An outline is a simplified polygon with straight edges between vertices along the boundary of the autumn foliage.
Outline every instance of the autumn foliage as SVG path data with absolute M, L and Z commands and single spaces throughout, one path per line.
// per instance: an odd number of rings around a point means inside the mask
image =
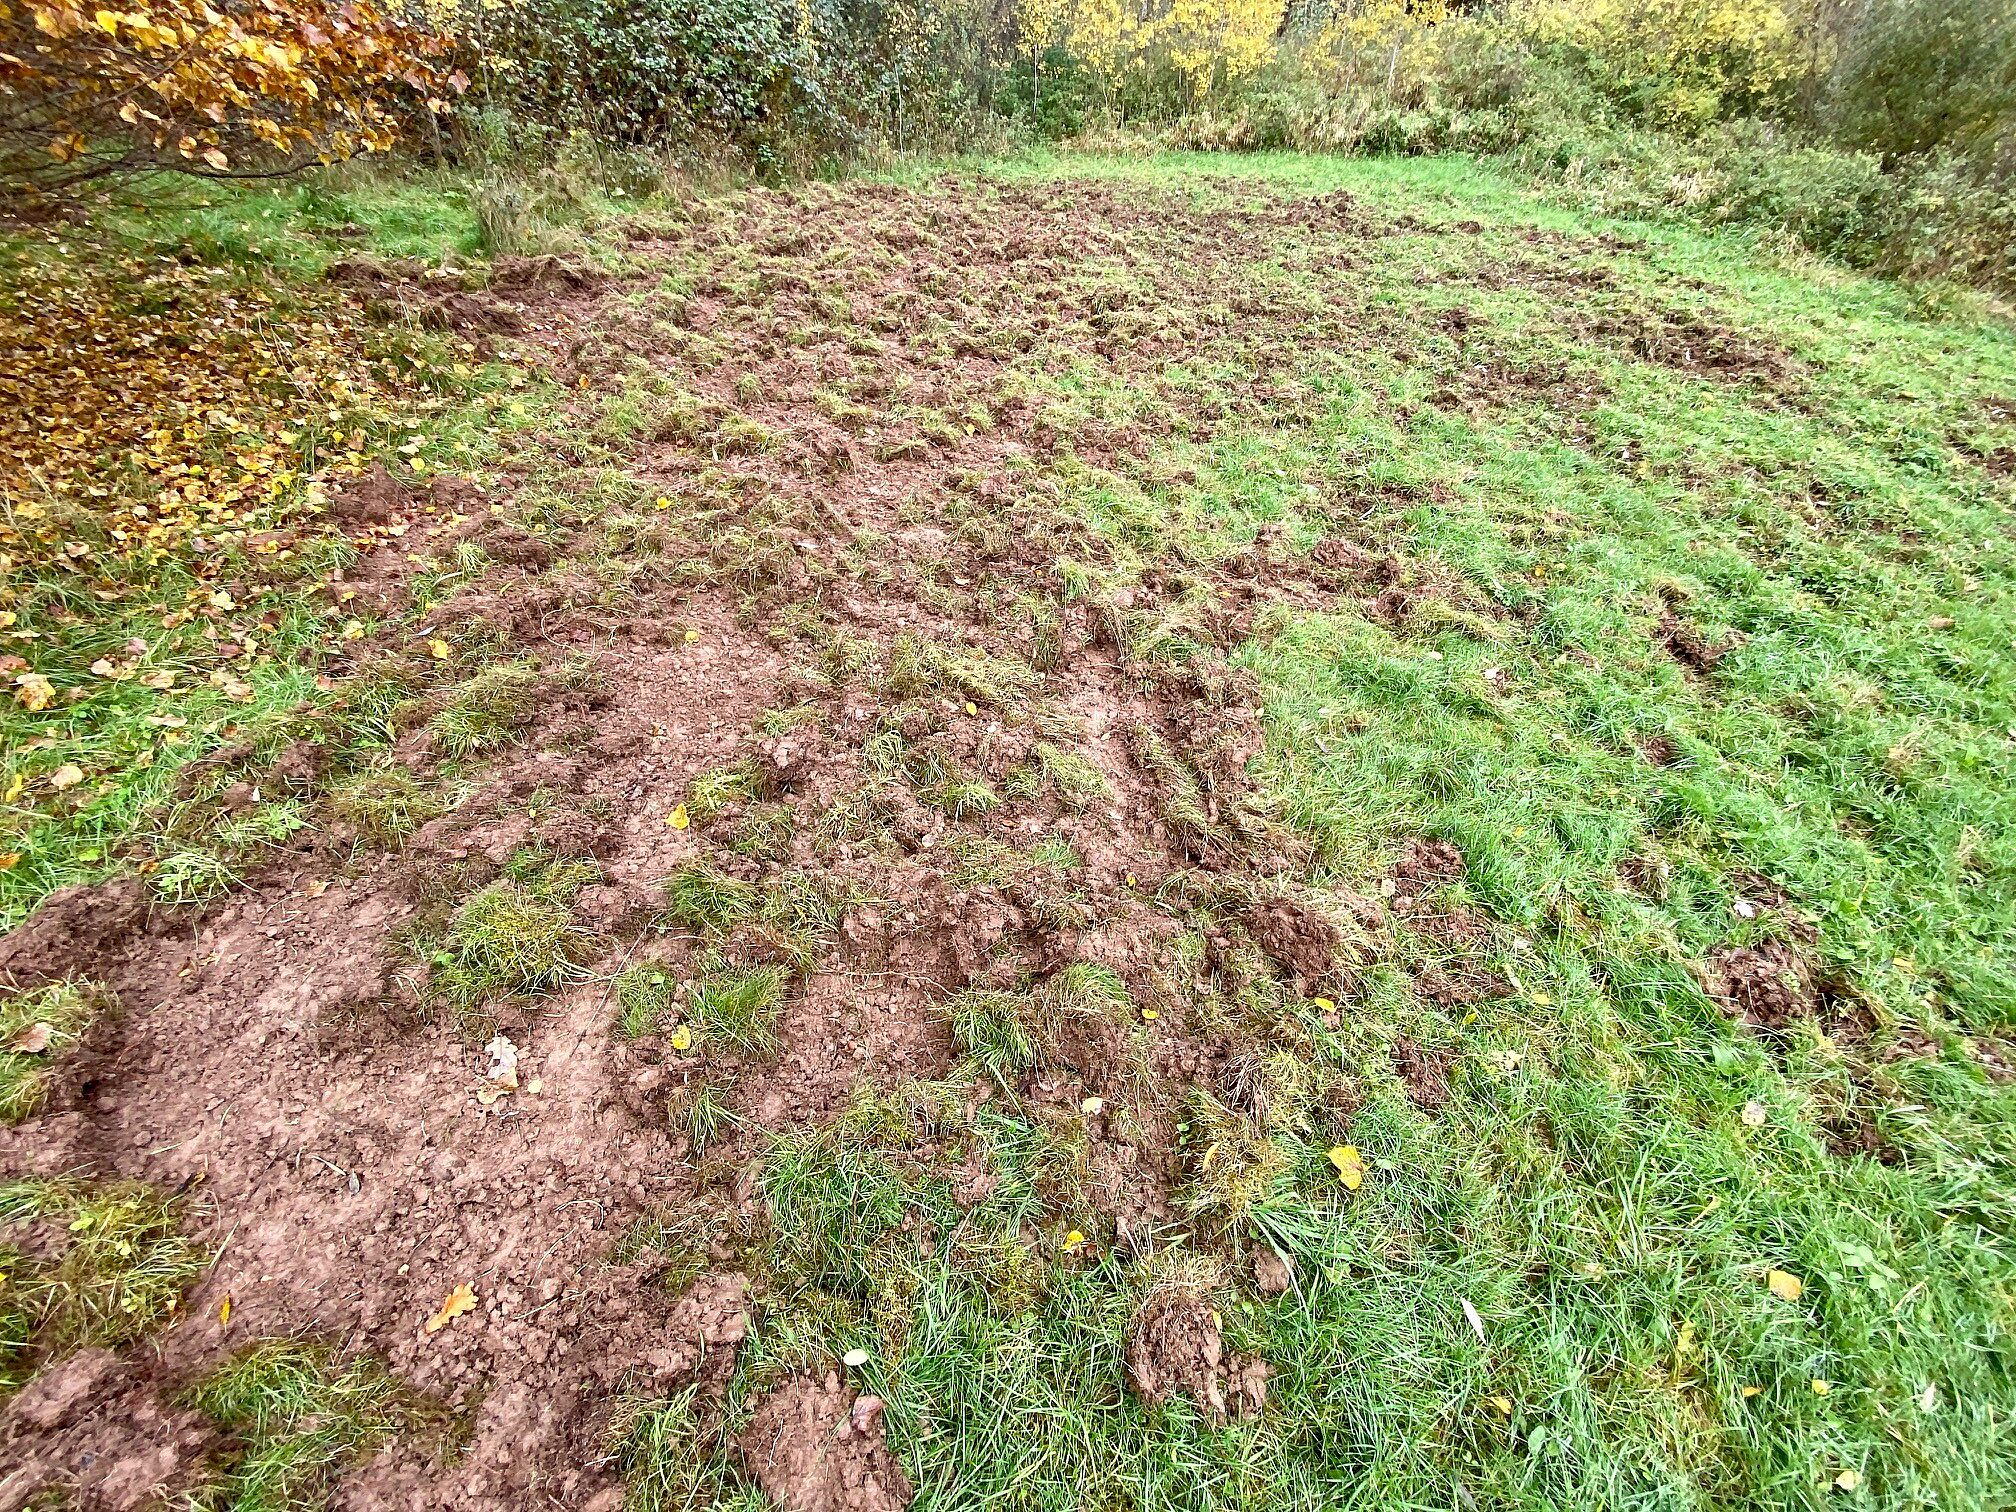
M 0 191 L 56 193 L 120 171 L 163 169 L 236 176 L 273 173 L 386 148 L 396 138 L 401 110 L 438 110 L 467 81 L 444 71 L 448 39 L 368 0 L 223 0 L 141 0 L 131 9 L 104 8 L 68 0 L 0 0 Z

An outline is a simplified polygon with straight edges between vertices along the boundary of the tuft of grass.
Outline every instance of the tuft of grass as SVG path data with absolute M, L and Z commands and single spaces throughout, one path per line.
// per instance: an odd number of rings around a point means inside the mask
M 943 1008 L 957 1047 L 1004 1086 L 1011 1085 L 1021 1072 L 1035 1063 L 1038 1045 L 1028 1023 L 1033 1007 L 1027 994 L 993 989 L 969 989 L 954 995 Z
M 617 976 L 615 986 L 620 1010 L 619 1029 L 625 1038 L 637 1038 L 657 1032 L 670 1012 L 675 999 L 676 983 L 670 972 L 662 965 L 646 962 L 630 966 Z
M 728 1105 L 722 1085 L 714 1078 L 700 1077 L 674 1094 L 668 1106 L 671 1127 L 684 1131 L 690 1139 L 695 1155 L 702 1155 L 737 1118 Z
M 515 743 L 538 716 L 545 701 L 545 680 L 535 664 L 527 660 L 488 667 L 450 694 L 430 722 L 430 728 L 442 751 L 457 759 L 493 752 Z
M 923 802 L 956 820 L 992 813 L 1002 805 L 1000 795 L 983 779 L 964 773 L 953 773 L 920 789 L 918 795 Z
M 456 909 L 433 956 L 428 988 L 460 1011 L 473 1009 L 492 996 L 549 992 L 576 977 L 593 936 L 574 922 L 571 897 L 597 873 L 591 863 L 544 865 L 535 861 L 477 891 Z
M 742 966 L 716 960 L 703 963 L 701 970 L 688 985 L 685 1010 L 704 1036 L 721 1041 L 746 1054 L 766 1058 L 775 1055 L 780 1046 L 777 1023 L 789 977 L 783 967 L 771 963 Z
M 1256 1206 L 1279 1194 L 1294 1164 L 1293 1156 L 1254 1118 L 1234 1112 L 1204 1089 L 1194 1089 L 1189 1099 L 1190 1138 L 1196 1150 L 1189 1182 L 1181 1198 L 1188 1213 L 1208 1223 L 1228 1228 L 1247 1222 Z
M 787 953 L 797 970 L 808 971 L 821 954 L 832 947 L 848 909 L 860 899 L 851 887 L 835 878 L 794 870 L 774 877 L 764 889 L 761 916 L 766 933 L 778 947 Z
M 736 1479 L 713 1416 L 699 1403 L 697 1382 L 669 1398 L 619 1397 L 612 1410 L 606 1440 L 607 1452 L 625 1478 L 625 1507 L 636 1512 L 699 1512 L 706 1508 L 723 1512 L 759 1512 L 769 1504 L 759 1491 L 734 1489 Z
M 1044 984 L 1040 996 L 1046 1006 L 1067 1014 L 1121 1014 L 1133 1006 L 1131 996 L 1122 978 L 1110 967 L 1094 962 L 1074 962 L 1061 969 Z
M 728 877 L 701 862 L 691 862 L 677 869 L 666 881 L 666 915 L 674 922 L 711 934 L 721 934 L 754 917 L 763 909 L 763 890 L 756 885 Z
M 116 1000 L 108 987 L 87 980 L 75 979 L 49 983 L 29 991 L 0 997 L 0 1123 L 15 1124 L 39 1111 L 47 1100 L 57 1059 L 86 1035 L 92 1025 L 116 1007 Z
M 943 1008 L 957 1047 L 1005 1087 L 1013 1084 L 1019 1073 L 1047 1060 L 1059 1037 L 1070 1035 L 1069 1020 L 1074 1017 L 1123 1015 L 1133 1004 L 1123 980 L 1107 966 L 1079 961 L 1067 966 L 1037 986 L 1018 990 L 971 988 L 950 997 Z
M 180 1232 L 182 1201 L 138 1182 L 91 1183 L 77 1178 L 30 1178 L 0 1184 L 0 1233 L 13 1232 L 19 1247 L 0 1241 L 0 1396 L 18 1388 L 37 1368 L 88 1346 L 119 1348 L 136 1341 L 168 1318 L 210 1262 L 205 1247 Z
M 227 860 L 211 851 L 197 848 L 183 848 L 171 852 L 158 861 L 149 875 L 149 886 L 154 895 L 163 902 L 173 905 L 192 905 L 214 900 L 242 885 L 243 877 Z
M 1188 854 L 1200 857 L 1224 851 L 1230 842 L 1224 828 L 1212 818 L 1208 801 L 1195 773 L 1153 728 L 1136 724 L 1129 732 L 1130 749 L 1137 765 L 1157 783 L 1154 798 L 1161 818 Z
M 1048 742 L 1038 741 L 1034 749 L 1036 764 L 1042 776 L 1062 804 L 1075 810 L 1082 810 L 1110 799 L 1112 794 L 1111 784 L 1100 769 L 1084 757 Z
M 789 856 L 796 820 L 795 812 L 790 804 L 782 802 L 752 804 L 735 827 L 730 847 L 738 854 L 761 860 L 780 861 Z
M 791 706 L 765 710 L 759 718 L 758 728 L 765 737 L 780 737 L 805 726 L 818 723 L 821 716 L 820 705 L 808 702 Z
M 931 694 L 954 695 L 979 705 L 1005 710 L 1015 708 L 1039 685 L 1040 677 L 1021 661 L 972 648 L 958 648 L 927 637 L 903 634 L 892 645 L 882 681 L 887 692 L 900 699 L 920 698 Z
M 400 1385 L 377 1361 L 366 1358 L 341 1359 L 332 1347 L 305 1338 L 264 1341 L 239 1354 L 195 1387 L 189 1401 L 233 1438 L 225 1475 L 198 1498 L 206 1512 L 282 1512 L 325 1505 L 341 1473 L 364 1460 L 391 1435 L 439 1424 L 443 1413 Z
M 695 777 L 689 788 L 686 804 L 690 818 L 696 823 L 707 823 L 728 803 L 753 803 L 762 793 L 762 777 L 760 769 L 754 761 L 745 761 L 703 772 Z
M 339 820 L 353 825 L 365 840 L 383 847 L 396 846 L 427 822 L 446 812 L 447 806 L 440 794 L 403 767 L 388 766 L 355 773 L 330 789 L 329 800 L 332 814 Z

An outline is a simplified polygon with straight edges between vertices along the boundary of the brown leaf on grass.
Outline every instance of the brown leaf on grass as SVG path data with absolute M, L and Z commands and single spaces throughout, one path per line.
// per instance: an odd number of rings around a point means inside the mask
M 54 1031 L 48 1022 L 38 1021 L 25 1027 L 10 1040 L 7 1047 L 10 1051 L 22 1054 L 43 1054 L 49 1047 Z

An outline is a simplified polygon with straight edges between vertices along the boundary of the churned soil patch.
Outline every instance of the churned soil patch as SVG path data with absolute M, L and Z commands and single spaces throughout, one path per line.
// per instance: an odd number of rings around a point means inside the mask
M 519 473 L 456 526 L 402 533 L 423 497 L 378 471 L 331 500 L 332 523 L 372 545 L 349 579 L 386 622 L 350 652 L 359 679 L 442 636 L 486 646 L 491 663 L 402 705 L 378 776 L 426 797 L 392 840 L 328 798 L 314 751 L 274 773 L 315 821 L 220 904 L 167 909 L 134 880 L 54 896 L 0 945 L 0 969 L 20 984 L 76 973 L 102 978 L 125 1005 L 31 1121 L 0 1133 L 0 1167 L 133 1178 L 204 1194 L 191 1220 L 218 1255 L 148 1367 L 177 1390 L 253 1339 L 310 1332 L 372 1355 L 469 1425 L 459 1456 L 394 1442 L 346 1484 L 355 1504 L 598 1505 L 617 1494 L 604 1446 L 612 1402 L 626 1391 L 720 1390 L 765 1296 L 743 1253 L 765 1216 L 754 1177 L 773 1133 L 835 1117 L 861 1085 L 942 1079 L 961 1058 L 945 1005 L 960 992 L 1038 993 L 1057 981 L 1119 984 L 1004 1074 L 1030 1105 L 1085 1120 L 1085 1201 L 1115 1223 L 1168 1221 L 1181 1174 L 1178 1106 L 1266 1048 L 1266 1024 L 1202 1012 L 1186 934 L 1211 938 L 1206 976 L 1268 979 L 1280 997 L 1338 989 L 1375 940 L 1377 919 L 1334 920 L 1283 890 L 1298 844 L 1260 803 L 1244 768 L 1262 740 L 1254 683 L 1228 659 L 1269 599 L 1331 591 L 1275 541 L 1227 564 L 1162 564 L 1123 581 L 1120 555 L 1058 500 L 1057 460 L 1127 471 L 1157 444 L 1315 402 L 1284 381 L 1289 362 L 1366 339 L 1349 281 L 1309 288 L 1241 270 L 1340 266 L 1384 226 L 1350 198 L 1259 192 L 1204 213 L 1185 195 L 1099 183 L 909 188 L 869 183 L 701 202 L 679 232 L 633 239 L 618 280 L 544 260 L 500 265 L 486 283 L 356 260 L 330 273 L 383 314 L 523 338 L 571 395 L 550 464 L 626 402 L 623 499 L 604 500 L 602 464 L 541 474 L 539 511 L 517 516 Z M 872 1398 L 809 1374 L 772 1388 L 736 1441 L 749 1474 L 785 1509 L 902 1507 L 911 1495 Z M 1126 1353 L 1130 1378 L 1149 1401 L 1185 1392 L 1216 1417 L 1259 1408 L 1267 1367 L 1225 1355 L 1207 1298 L 1170 1293 L 1143 1310 Z M 536 902 L 564 933 L 557 965 L 518 985 L 472 976 L 457 913 L 478 896 Z M 25 1416 L 8 1429 L 29 1459 L 114 1431 L 127 1396 L 93 1388 L 51 1422 Z M 726 1236 L 676 1267 L 663 1247 L 625 1242 L 653 1215 L 704 1203 Z M 415 623 L 410 555 L 480 548 L 483 567 Z M 1037 398 L 1039 380 L 1088 366 L 1125 403 L 1074 417 Z M 1222 393 L 1160 381 L 1174 360 L 1251 374 Z M 1431 842 L 1410 864 L 1422 889 L 1462 874 Z M 963 1167 L 954 1177 L 979 1202 L 993 1173 Z M 761 997 L 731 1028 L 721 993 Z M 459 1286 L 475 1304 L 429 1328 Z

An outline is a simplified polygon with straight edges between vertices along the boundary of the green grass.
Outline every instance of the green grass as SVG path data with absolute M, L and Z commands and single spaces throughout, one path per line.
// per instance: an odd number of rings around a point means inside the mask
M 398 1384 L 375 1360 L 342 1360 L 327 1346 L 304 1338 L 264 1341 L 239 1354 L 195 1387 L 190 1402 L 230 1436 L 223 1460 L 228 1468 L 197 1495 L 196 1504 L 210 1512 L 282 1512 L 325 1506 L 341 1472 L 362 1461 L 392 1433 L 440 1426 L 441 1411 Z
M 767 1220 L 738 1257 L 765 1297 L 721 1422 L 782 1376 L 869 1352 L 854 1379 L 887 1401 L 890 1440 L 928 1508 L 2005 1508 L 2016 1488 L 2016 1088 L 1989 1073 L 2016 1037 L 2016 556 L 2010 493 L 1958 444 L 2016 444 L 1986 402 L 2016 395 L 2016 334 L 1977 310 L 1931 318 L 1907 290 L 1771 260 L 1739 239 L 1582 218 L 1469 161 L 1032 155 L 973 167 L 987 181 L 1106 178 L 1125 196 L 1175 195 L 1208 221 L 1268 185 L 1351 198 L 1375 231 L 1327 266 L 1293 225 L 1274 227 L 1236 292 L 1338 307 L 1344 339 L 1246 348 L 1231 308 L 1149 386 L 1117 381 L 1066 320 L 1013 363 L 1014 389 L 1065 441 L 1040 479 L 1107 544 L 1104 568 L 1058 564 L 1068 592 L 1144 682 L 1210 672 L 1221 640 L 1209 575 L 1259 540 L 1292 557 L 1329 540 L 1394 563 L 1406 602 L 1381 611 L 1370 583 L 1260 608 L 1232 652 L 1266 728 L 1251 775 L 1295 890 L 1381 900 L 1389 912 L 1332 1010 L 1299 1000 L 1225 919 L 1188 917 L 1171 990 L 1231 1054 L 1179 1103 L 1130 1064 L 1104 1112 L 1019 1092 L 1059 1036 L 1101 1014 L 1152 1044 L 1121 982 L 1090 967 L 944 1005 L 954 1046 L 973 1063 L 948 1084 L 862 1090 L 841 1119 L 776 1135 L 760 1166 Z M 60 640 L 65 705 L 4 711 L 20 863 L 0 876 L 10 917 L 57 882 L 101 875 L 141 841 L 163 896 L 202 895 L 293 810 L 230 829 L 212 812 L 171 813 L 189 757 L 248 736 L 275 742 L 297 703 L 334 707 L 308 655 L 331 626 L 280 614 L 246 703 L 211 686 L 198 634 L 158 645 L 191 685 L 186 744 L 145 723 L 156 702 L 84 671 L 209 581 L 164 563 L 158 588 L 115 611 L 41 583 L 21 625 Z M 697 1047 L 772 1055 L 792 971 L 736 955 L 746 931 L 809 970 L 853 900 L 799 872 L 749 882 L 696 862 L 668 880 L 666 916 L 707 950 L 682 998 L 657 966 L 618 981 L 626 1031 L 691 1021 Z M 154 1206 L 101 1222 L 81 1188 L 41 1184 L 0 1193 L 0 1218 L 57 1229 L 61 1257 L 10 1260 L 3 1308 L 10 1365 L 158 1322 L 198 1261 Z M 440 981 L 469 997 L 550 988 L 578 968 L 568 886 L 541 859 L 464 898 L 429 945 Z M 1272 1363 L 1266 1412 L 1218 1426 L 1184 1398 L 1146 1407 L 1126 1389 L 1122 1350 L 1141 1305 L 1174 1277 L 1210 1300 L 1232 1349 Z M 686 1399 L 624 1405 L 609 1444 L 641 1507 L 750 1498 L 743 1470 Z M 1039 680 L 1015 658 L 906 637 L 881 666 L 881 690 L 950 717 L 1035 718 Z M 1259 830 L 1176 735 L 1116 730 L 1193 860 L 1238 856 Z M 1775 939 L 1805 954 L 1834 1006 L 1765 1034 L 1734 1021 L 1705 987 L 1721 952 Z M 476 757 L 522 737 L 543 696 L 527 668 L 505 664 L 458 689 L 419 677 L 443 752 Z M 275 211 L 289 228 L 357 213 L 378 248 L 473 246 L 474 214 L 360 180 L 350 201 Z M 1784 356 L 1779 376 L 1695 375 L 1639 358 L 1632 333 L 1684 330 L 1684 315 Z M 1101 1214 L 1115 1147 L 1173 1141 L 1175 1218 L 1121 1232 Z M 982 817 L 1001 795 L 888 728 L 869 755 L 955 816 Z M 1110 784 L 1058 737 L 1004 785 L 1010 799 L 1096 809 Z M 1433 916 L 1405 912 L 1395 862 L 1423 836 L 1454 846 L 1464 874 L 1433 889 Z M 1125 289 L 1155 304 L 1154 271 L 1090 257 L 1058 274 L 1057 297 Z M 687 799 L 695 822 L 764 797 L 752 770 L 700 777 Z M 1398 1073 L 1402 1038 L 1448 1057 L 1446 1101 L 1425 1106 Z M 670 1114 L 699 1147 L 727 1127 L 726 1091 L 701 1081 Z M 350 823 L 393 840 L 417 810 L 346 785 Z M 746 533 L 717 562 L 752 592 L 788 557 Z M 1083 425 L 1150 434 L 1147 456 L 1069 451 Z M 268 1412 L 273 1442 L 345 1419 L 341 1402 Z M 1291 1290 L 1265 1297 L 1244 1280 L 1262 1243 L 1295 1262 Z M 399 719 L 378 700 L 353 709 L 368 773 Z M 1019 884 L 1023 864 L 947 845 L 978 883 Z M 1439 997 L 1430 970 L 1485 972 L 1505 990 Z M 389 1427 L 302 1452 L 311 1480 Z M 1674 625 L 1727 650 L 1711 668 L 1676 659 Z M 844 683 L 874 654 L 834 637 L 823 667 Z M 1327 1151 L 1359 1150 L 1364 1183 L 1347 1193 Z M 1263 356 L 1277 399 L 1241 408 Z M 51 783 L 66 758 L 95 774 L 75 790 Z M 1768 1289 L 1774 1268 L 1803 1278 L 1796 1301 Z M 247 1399 L 320 1400 L 276 1382 Z
M 2016 662 L 2011 494 L 1954 445 L 1987 432 L 1986 399 L 2016 394 L 2016 335 L 1983 315 L 1926 318 L 1902 289 L 1761 259 L 1754 246 L 1672 226 L 1613 226 L 1572 215 L 1465 161 L 1034 157 L 983 171 L 1025 181 L 1089 174 L 1214 205 L 1242 195 L 1235 173 L 1417 219 L 1356 244 L 1348 274 L 1298 266 L 1292 232 L 1251 273 L 1256 288 L 1346 301 L 1360 341 L 1291 354 L 1296 401 L 1269 420 L 1162 438 L 1143 465 L 1062 466 L 1067 501 L 1136 563 L 1212 565 L 1266 534 L 1302 552 L 1333 536 L 1398 560 L 1415 597 L 1398 615 L 1360 612 L 1377 589 L 1261 616 L 1237 652 L 1266 712 L 1259 795 L 1310 857 L 1300 883 L 1381 899 L 1410 839 L 1453 843 L 1465 873 L 1432 896 L 1476 923 L 1465 944 L 1394 912 L 1332 1016 L 1296 1015 L 1276 982 L 1248 980 L 1234 1011 L 1282 1026 L 1274 1053 L 1235 1068 L 1245 1101 L 1193 1097 L 1182 1109 L 1186 1220 L 1152 1242 L 1232 1260 L 1207 1290 L 1232 1348 L 1273 1363 L 1266 1412 L 1219 1428 L 1181 1399 L 1146 1409 L 1124 1389 L 1121 1348 L 1152 1278 L 1082 1205 L 1070 1120 L 1035 1105 L 981 1114 L 901 1098 L 778 1138 L 764 1167 L 773 1302 L 741 1357 L 736 1392 L 866 1347 L 861 1384 L 889 1402 L 890 1437 L 927 1507 L 2002 1508 L 2016 1498 L 2016 1089 L 1987 1070 L 2016 1035 Z M 1718 951 L 1808 931 L 1812 969 L 1834 985 L 1834 1006 L 1768 1035 L 1733 1021 L 1702 985 Z M 1691 376 L 1641 360 L 1601 322 L 1650 320 L 1690 311 L 1790 357 L 1787 379 Z M 1013 1085 L 1042 1059 L 1040 993 L 978 991 L 947 1003 L 953 1038 L 980 1070 Z M 1186 757 L 1145 728 L 1132 737 L 1172 831 L 1204 856 L 1239 846 Z M 1122 419 L 1148 405 L 1060 347 L 1021 370 L 1039 408 Z M 1194 664 L 1207 640 L 1186 599 L 1122 629 L 1145 668 Z M 1395 1069 L 1400 1037 L 1449 1055 L 1447 1102 L 1418 1106 Z M 908 698 L 958 696 L 915 642 L 889 666 L 889 691 Z M 1429 989 L 1428 965 L 1489 971 L 1508 991 L 1446 1005 Z M 961 1207 L 946 1176 L 977 1148 L 1006 1175 L 993 1198 Z M 1239 1268 L 1260 1241 L 1296 1262 L 1289 1293 L 1259 1296 Z M 1587 375 L 1589 401 L 1485 383 L 1495 370 Z M 1711 670 L 1685 668 L 1664 643 L 1669 615 L 1729 650 Z M 1530 264 L 1600 270 L 1607 283 L 1543 287 L 1496 274 Z M 1204 355 L 1176 378 L 1206 396 L 1245 378 Z M 1325 1154 L 1334 1142 L 1362 1152 L 1364 1184 L 1347 1194 Z M 1019 1250 L 1033 1288 L 975 1257 Z M 1773 1268 L 1804 1280 L 1795 1302 L 1768 1289 Z M 1459 343 L 1440 321 L 1458 303 L 1474 318 Z
M 135 1342 L 171 1318 L 182 1297 L 210 1263 L 205 1247 L 180 1233 L 182 1202 L 137 1182 L 93 1183 L 74 1178 L 24 1178 L 0 1184 L 0 1397 L 12 1393 L 36 1370 L 84 1347 L 119 1348 Z
M 487 668 L 451 694 L 429 725 L 445 754 L 455 759 L 493 752 L 515 743 L 540 713 L 546 686 L 537 667 L 527 660 Z
M 735 1051 L 761 1058 L 773 1057 L 779 1048 L 778 1017 L 789 978 L 783 967 L 772 964 L 740 966 L 724 962 L 706 961 L 687 987 L 686 1006 L 692 1022 L 699 1028 L 702 1047 L 715 1040 Z
M 502 877 L 473 892 L 452 911 L 438 937 L 415 937 L 408 946 L 429 965 L 425 991 L 467 1020 L 471 1028 L 482 1028 L 481 1008 L 489 998 L 550 992 L 583 976 L 582 962 L 594 945 L 594 935 L 575 921 L 572 904 L 579 891 L 600 875 L 593 862 L 559 860 L 530 848 L 515 855 Z

